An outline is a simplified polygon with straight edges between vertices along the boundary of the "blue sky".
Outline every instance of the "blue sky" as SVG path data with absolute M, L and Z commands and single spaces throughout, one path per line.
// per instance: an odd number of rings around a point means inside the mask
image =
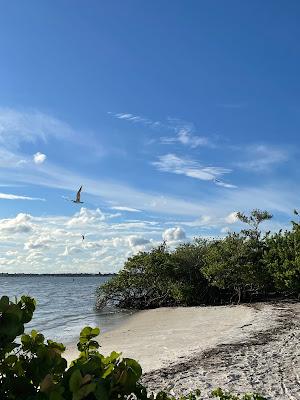
M 246 212 L 256 207 L 272 211 L 274 219 L 266 228 L 276 229 L 287 225 L 299 201 L 298 179 L 299 175 L 298 152 L 300 123 L 299 70 L 300 5 L 298 1 L 151 1 L 88 1 L 33 1 L 0 1 L 0 189 L 0 265 L 2 271 L 19 272 L 116 271 L 127 257 L 140 250 L 148 249 L 165 239 L 172 246 L 196 236 L 219 236 L 230 230 L 240 229 L 234 213 L 239 210 Z M 65 200 L 72 197 L 82 184 L 82 207 Z M 80 234 L 87 235 L 84 243 Z

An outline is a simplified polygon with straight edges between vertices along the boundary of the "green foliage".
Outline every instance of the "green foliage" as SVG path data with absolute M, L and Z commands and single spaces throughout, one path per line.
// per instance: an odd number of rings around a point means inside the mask
M 212 395 L 216 397 L 217 399 L 222 400 L 266 400 L 265 398 L 257 394 L 247 394 L 240 396 L 238 396 L 228 392 L 224 392 L 221 388 L 219 388 L 212 391 Z
M 128 259 L 120 273 L 111 280 L 105 283 L 98 292 L 98 308 L 110 302 L 114 303 L 123 308 L 134 308 L 143 309 L 167 306 L 198 304 L 204 302 L 207 291 L 207 280 L 200 270 L 203 266 L 203 255 L 205 252 L 206 241 L 200 240 L 192 244 L 185 244 L 177 248 L 175 252 L 170 252 L 164 244 L 156 248 L 149 252 L 142 252 Z M 197 291 L 198 295 L 195 299 L 194 293 Z
M 8 297 L 4 296 L 0 299 L 0 400 L 112 400 L 133 399 L 134 397 L 138 400 L 176 400 L 176 398 L 165 392 L 160 392 L 155 396 L 146 389 L 139 381 L 142 375 L 142 369 L 138 362 L 132 359 L 120 357 L 121 353 L 113 352 L 106 357 L 98 352 L 99 344 L 95 339 L 101 331 L 97 328 L 86 327 L 81 331 L 78 344 L 79 356 L 67 368 L 67 361 L 61 356 L 65 349 L 64 345 L 50 340 L 46 341 L 43 335 L 34 330 L 29 334 L 24 334 L 24 325 L 31 320 L 35 307 L 35 302 L 33 298 L 22 296 L 20 301 L 11 302 Z M 180 397 L 178 400 L 200 400 L 200 391 L 198 390 L 188 395 Z M 229 397 L 218 390 L 215 395 L 222 399 L 240 399 L 237 397 Z M 261 397 L 243 397 L 244 400 L 265 400 Z M 18 344 L 17 339 L 21 334 L 21 339 Z
M 292 221 L 293 226 L 291 231 L 282 232 L 281 230 L 273 235 L 266 238 L 266 244 L 268 251 L 264 252 L 263 261 L 271 276 L 274 289 L 275 290 L 282 293 L 293 294 L 300 294 L 300 226 L 299 222 Z
M 217 304 L 235 301 L 245 301 L 255 298 L 263 299 L 271 295 L 281 295 L 298 296 L 300 292 L 300 222 L 293 221 L 291 231 L 262 234 L 260 228 L 262 223 L 271 219 L 272 215 L 266 211 L 254 210 L 249 214 L 237 213 L 238 219 L 249 226 L 238 233 L 230 233 L 224 238 L 219 238 L 210 240 L 198 238 L 194 242 L 181 245 L 171 252 L 164 244 L 147 252 L 142 252 L 128 259 L 120 273 L 109 281 L 98 290 L 98 308 L 110 302 L 120 307 L 140 309 L 179 305 L 188 306 L 204 304 Z M 295 215 L 299 214 L 295 209 Z
M 62 344 L 49 340 L 45 341 L 44 336 L 33 329 L 30 334 L 24 334 L 24 324 L 31 320 L 35 307 L 35 301 L 28 297 L 23 296 L 20 301 L 14 302 L 10 301 L 8 297 L 3 296 L 0 301 L 0 400 L 29 400 L 34 399 L 41 400 L 45 399 L 54 400 L 111 399 L 123 398 L 132 393 L 140 393 L 142 388 L 138 383 L 142 373 L 141 367 L 136 361 L 127 358 L 121 359 L 119 353 L 113 352 L 107 358 L 98 352 L 99 344 L 95 339 L 101 331 L 97 328 L 85 327 L 81 332 L 78 345 L 79 355 L 67 369 L 67 361 L 61 356 L 65 349 Z M 22 334 L 19 343 L 15 340 Z
M 215 240 L 210 243 L 206 264 L 204 271 L 206 277 L 211 284 L 230 293 L 232 298 L 236 297 L 238 304 L 244 296 L 251 293 L 256 293 L 268 288 L 270 277 L 269 271 L 265 266 L 263 258 L 267 249 L 266 236 L 262 237 L 259 225 L 273 217 L 267 211 L 253 210 L 248 217 L 241 213 L 236 213 L 239 220 L 249 225 L 251 229 L 242 229 L 240 233 L 230 233 L 222 240 Z

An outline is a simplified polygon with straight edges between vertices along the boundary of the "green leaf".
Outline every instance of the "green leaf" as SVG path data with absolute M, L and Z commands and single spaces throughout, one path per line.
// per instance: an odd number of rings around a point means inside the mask
M 106 364 L 112 363 L 119 359 L 119 358 L 122 353 L 119 353 L 114 351 L 112 352 L 111 352 L 110 356 L 105 357 L 103 361 Z
M 69 381 L 69 385 L 70 391 L 74 393 L 74 392 L 78 391 L 81 385 L 82 380 L 82 376 L 80 370 L 78 369 L 76 369 L 72 374 Z
M 107 376 L 111 374 L 114 369 L 114 364 L 110 364 L 105 370 L 103 374 L 102 373 L 101 378 L 105 379 Z
M 99 382 L 96 387 L 94 394 L 97 400 L 109 400 L 109 396 L 104 384 L 101 382 Z
M 78 390 L 78 391 L 73 394 L 73 396 L 72 400 L 81 400 L 85 398 L 91 393 L 95 391 L 96 385 L 95 383 L 91 383 L 86 385 L 85 385 Z
M 139 363 L 133 359 L 125 358 L 124 361 L 126 362 L 126 366 L 132 371 L 136 378 L 136 381 L 141 377 L 142 373 L 142 369 Z
M 9 304 L 9 297 L 5 296 L 2 296 L 0 300 L 0 312 L 6 311 L 5 310 Z
M 100 346 L 98 342 L 96 341 L 92 340 L 90 341 L 89 342 L 89 349 L 98 349 Z

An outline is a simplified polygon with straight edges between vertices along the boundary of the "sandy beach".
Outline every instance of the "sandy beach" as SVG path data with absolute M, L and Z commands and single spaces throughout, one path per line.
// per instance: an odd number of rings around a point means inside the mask
M 111 350 L 121 351 L 124 357 L 132 357 L 139 361 L 142 366 L 144 374 L 143 381 L 153 391 L 164 389 L 176 394 L 183 394 L 200 387 L 204 399 L 208 399 L 212 388 L 219 387 L 237 392 L 257 392 L 270 399 L 300 399 L 300 348 L 299 344 L 300 332 L 300 303 L 285 303 L 259 304 L 233 306 L 177 308 L 163 308 L 139 312 L 133 315 L 119 327 L 112 331 L 104 333 L 100 338 L 101 352 L 107 355 Z M 75 345 L 67 349 L 66 356 L 69 360 L 76 356 Z

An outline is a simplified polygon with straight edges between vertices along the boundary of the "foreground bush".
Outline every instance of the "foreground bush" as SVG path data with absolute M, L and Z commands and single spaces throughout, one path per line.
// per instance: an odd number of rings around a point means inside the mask
M 276 296 L 288 296 L 297 297 L 300 293 L 300 223 L 292 222 L 292 230 L 273 234 L 262 234 L 260 224 L 272 217 L 267 211 L 253 210 L 248 216 L 241 213 L 236 214 L 241 222 L 248 225 L 238 233 L 230 233 L 223 239 L 196 239 L 193 243 L 184 244 L 171 251 L 164 244 L 147 252 L 141 252 L 127 260 L 122 270 L 114 277 L 99 288 L 97 304 L 99 308 L 111 302 L 119 307 L 140 309 L 179 305 L 190 306 L 205 304 L 219 304 L 257 299 L 261 300 Z
M 50 340 L 46 341 L 43 335 L 33 330 L 30 335 L 24 333 L 24 325 L 31 320 L 35 309 L 35 302 L 32 298 L 23 296 L 19 301 L 11 302 L 8 297 L 4 296 L 0 299 L 0 400 L 106 400 L 125 399 L 154 400 L 154 395 L 147 392 L 146 388 L 139 382 L 142 372 L 140 365 L 133 359 L 121 358 L 120 353 L 112 352 L 107 358 L 98 352 L 99 345 L 95 338 L 100 333 L 98 328 L 85 327 L 81 332 L 78 345 L 79 355 L 67 368 L 67 361 L 61 356 L 65 349 L 64 345 Z M 263 397 L 251 394 L 238 397 L 228 393 L 224 393 L 220 388 L 214 391 L 214 397 L 223 400 L 265 400 Z M 180 398 L 180 400 L 201 400 L 200 390 Z M 174 397 L 164 392 L 159 392 L 156 396 L 156 400 L 176 400 Z M 21 335 L 20 342 L 17 340 Z

